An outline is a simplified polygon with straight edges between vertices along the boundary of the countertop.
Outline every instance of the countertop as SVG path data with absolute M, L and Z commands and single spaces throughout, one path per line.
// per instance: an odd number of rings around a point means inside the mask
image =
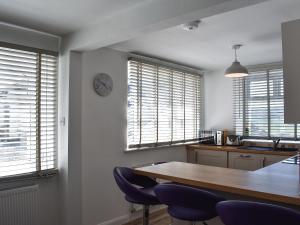
M 292 165 L 279 162 L 267 167 L 254 171 L 247 171 L 235 169 L 225 168 L 195 164 L 180 162 L 169 162 L 162 164 L 138 168 L 135 169 L 135 173 L 139 174 L 163 179 L 175 182 L 198 187 L 207 188 L 213 190 L 226 192 L 241 195 L 262 199 L 300 206 L 300 190 L 299 165 Z
M 257 154 L 274 155 L 289 156 L 293 156 L 297 154 L 297 152 L 278 151 L 268 151 L 262 150 L 264 151 L 258 150 L 254 150 L 240 149 L 241 146 L 218 146 L 214 145 L 198 144 L 193 144 L 191 145 L 187 145 L 186 148 L 188 150 L 197 150 L 195 149 L 203 150 L 222 151 L 230 152 L 249 153 Z

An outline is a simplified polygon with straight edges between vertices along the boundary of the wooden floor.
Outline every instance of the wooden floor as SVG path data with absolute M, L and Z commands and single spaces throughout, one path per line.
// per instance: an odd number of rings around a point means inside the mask
M 166 209 L 164 208 L 165 209 L 161 209 L 154 212 L 150 215 L 150 220 L 149 225 L 170 225 L 171 223 L 171 219 L 168 214 Z M 217 217 L 211 220 L 205 222 L 210 225 L 224 225 L 221 221 L 219 217 Z M 142 220 L 143 219 L 139 218 L 137 219 L 136 219 L 122 225 L 142 225 Z M 190 223 L 177 220 L 173 220 L 172 223 L 172 224 L 176 225 L 175 224 L 179 225 L 180 224 L 190 224 Z M 200 225 L 202 225 L 202 222 L 196 223 Z
M 150 214 L 150 220 L 149 225 L 169 225 L 171 222 L 171 220 L 166 210 L 167 209 L 162 209 Z M 142 225 L 142 220 L 143 219 L 139 218 L 137 219 L 122 225 Z

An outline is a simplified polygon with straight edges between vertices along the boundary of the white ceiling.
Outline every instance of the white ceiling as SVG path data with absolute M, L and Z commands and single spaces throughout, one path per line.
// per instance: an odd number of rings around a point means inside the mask
M 204 19 L 200 25 L 198 30 L 190 31 L 185 31 L 179 26 L 146 35 L 139 36 L 138 38 L 110 46 L 112 48 L 122 51 L 137 52 L 178 62 L 188 65 L 198 67 L 209 70 L 225 69 L 233 60 L 233 52 L 231 48 L 232 44 L 245 44 L 238 52 L 241 63 L 245 65 L 252 65 L 266 63 L 277 62 L 282 60 L 281 34 L 281 23 L 283 22 L 300 18 L 300 0 L 271 0 L 266 2 L 221 14 Z
M 27 27 L 46 32 L 59 35 L 68 33 L 104 20 L 108 19 L 116 14 L 135 6 L 139 4 L 143 4 L 151 0 L 75 0 L 0 0 L 0 21 L 1 21 Z

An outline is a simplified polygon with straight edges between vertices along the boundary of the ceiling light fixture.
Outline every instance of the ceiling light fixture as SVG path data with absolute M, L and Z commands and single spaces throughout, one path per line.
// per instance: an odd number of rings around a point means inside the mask
M 187 22 L 189 23 L 182 24 L 182 28 L 187 31 L 191 31 L 196 29 L 198 28 L 200 23 L 201 23 L 201 20 L 194 20 L 196 21 Z
M 233 48 L 235 52 L 235 60 L 230 67 L 227 68 L 225 72 L 225 77 L 235 78 L 238 77 L 243 77 L 248 76 L 248 71 L 246 67 L 242 66 L 238 60 L 237 59 L 237 50 L 243 45 L 239 44 L 235 44 L 237 45 L 233 45 L 232 49 Z

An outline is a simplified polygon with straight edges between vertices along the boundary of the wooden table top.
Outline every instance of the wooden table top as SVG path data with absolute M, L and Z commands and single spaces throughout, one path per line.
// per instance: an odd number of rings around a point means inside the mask
M 226 168 L 179 162 L 169 162 L 162 164 L 137 168 L 135 169 L 135 173 L 139 174 L 163 179 L 188 185 L 236 194 L 262 199 L 274 201 L 296 205 L 300 206 L 300 190 L 299 169 L 298 165 L 285 164 L 280 162 L 256 171 L 248 171 Z

